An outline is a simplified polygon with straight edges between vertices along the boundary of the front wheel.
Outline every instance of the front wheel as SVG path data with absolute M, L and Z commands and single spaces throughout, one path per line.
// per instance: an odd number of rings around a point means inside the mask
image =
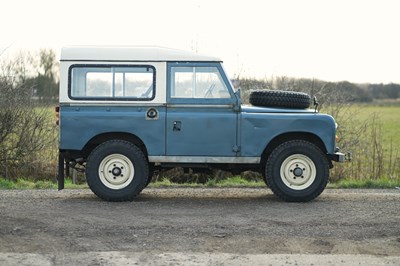
M 294 140 L 283 143 L 273 150 L 267 161 L 265 171 L 265 181 L 274 193 L 279 197 L 286 201 L 299 202 L 304 202 L 312 200 L 322 193 L 329 179 L 329 163 L 325 155 L 319 147 L 307 141 L 299 140 Z
M 148 163 L 142 151 L 136 146 L 129 142 L 121 140 L 111 140 L 103 143 L 96 147 L 90 154 L 87 160 L 86 171 L 86 176 L 89 187 L 98 197 L 108 201 L 127 201 L 131 200 L 140 193 L 147 183 L 149 172 Z

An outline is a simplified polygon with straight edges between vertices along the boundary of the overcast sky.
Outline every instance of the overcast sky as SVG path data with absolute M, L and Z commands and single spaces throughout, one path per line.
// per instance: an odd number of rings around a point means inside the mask
M 114 0 L 110 1 L 92 0 L 1 0 L 0 31 L 0 52 L 7 48 L 2 57 L 9 55 L 20 49 L 52 48 L 59 52 L 63 45 L 155 45 L 192 51 L 221 58 L 230 76 L 269 78 L 273 76 L 285 76 L 315 78 L 331 81 L 347 80 L 353 82 L 387 83 L 392 82 L 400 83 L 400 1 L 392 0 L 334 0 L 330 1 L 318 0 L 227 0 Z

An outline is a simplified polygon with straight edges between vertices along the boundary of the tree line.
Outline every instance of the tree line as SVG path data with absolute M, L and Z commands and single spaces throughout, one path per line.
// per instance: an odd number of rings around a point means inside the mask
M 269 79 L 250 79 L 248 78 L 235 80 L 234 84 L 238 84 L 245 96 L 245 100 L 250 91 L 256 89 L 268 89 L 285 90 L 306 92 L 313 96 L 317 96 L 318 99 L 329 100 L 335 102 L 345 102 L 366 103 L 371 102 L 374 100 L 395 100 L 400 98 L 400 84 L 391 83 L 389 84 L 362 84 L 352 83 L 347 81 L 335 82 L 324 81 L 316 79 L 296 78 L 282 76 L 280 77 L 273 77 Z
M 23 86 L 27 88 L 31 99 L 41 103 L 52 103 L 58 101 L 59 75 L 59 64 L 54 50 L 48 49 L 42 49 L 36 52 L 22 52 L 10 59 L 0 55 L 0 76 L 3 83 L 7 81 L 8 84 L 13 84 L 13 86 Z

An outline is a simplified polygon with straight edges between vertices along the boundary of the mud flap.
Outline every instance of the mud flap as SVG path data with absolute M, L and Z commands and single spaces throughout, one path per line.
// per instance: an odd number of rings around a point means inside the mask
M 57 179 L 58 183 L 58 189 L 59 191 L 63 189 L 64 189 L 64 167 L 65 163 L 64 162 L 64 158 L 61 152 L 59 152 L 58 165 L 58 175 Z

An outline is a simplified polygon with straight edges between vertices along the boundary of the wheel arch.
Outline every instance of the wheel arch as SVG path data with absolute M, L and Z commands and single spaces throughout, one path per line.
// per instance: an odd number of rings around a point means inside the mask
M 146 147 L 144 143 L 140 138 L 133 134 L 122 132 L 109 132 L 107 133 L 103 133 L 95 136 L 91 139 L 88 142 L 84 147 L 82 151 L 86 159 L 89 154 L 90 154 L 92 150 L 102 143 L 109 140 L 116 140 L 114 139 L 128 141 L 136 145 L 143 153 L 146 157 L 147 159 L 148 155 L 148 152 Z
M 305 132 L 288 132 L 290 133 L 285 133 L 277 136 L 271 140 L 265 148 L 262 154 L 261 163 L 262 168 L 264 168 L 266 162 L 273 150 L 281 144 L 288 141 L 295 140 L 303 140 L 308 141 L 314 144 L 322 150 L 325 154 L 327 153 L 327 149 L 323 141 L 316 135 L 311 133 Z

